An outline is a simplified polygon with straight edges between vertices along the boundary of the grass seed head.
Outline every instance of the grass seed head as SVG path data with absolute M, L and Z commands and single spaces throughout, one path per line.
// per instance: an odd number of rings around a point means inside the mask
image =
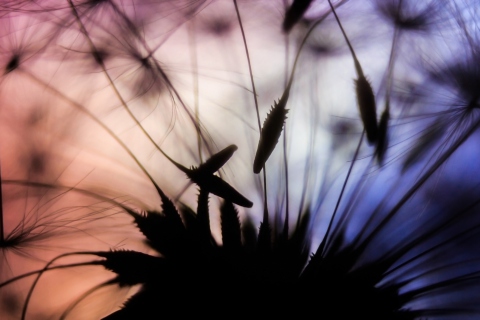
M 263 167 L 275 148 L 277 144 L 283 128 L 285 121 L 287 118 L 288 109 L 285 108 L 286 101 L 280 99 L 278 103 L 274 101 L 274 106 L 272 107 L 265 120 L 262 128 L 253 166 L 253 172 L 257 174 L 261 171 Z
M 371 144 L 377 143 L 378 135 L 378 128 L 376 112 L 376 106 L 375 99 L 372 88 L 368 80 L 364 76 L 360 76 L 355 82 L 355 85 L 357 97 L 357 101 L 360 113 L 361 118 L 366 132 L 368 142 Z

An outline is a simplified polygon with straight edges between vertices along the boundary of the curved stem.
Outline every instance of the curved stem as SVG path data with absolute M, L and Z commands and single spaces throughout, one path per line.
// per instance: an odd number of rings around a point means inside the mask
M 359 151 L 365 134 L 365 130 L 363 130 L 358 144 L 355 152 L 345 179 L 339 196 L 333 213 L 331 218 L 326 232 L 324 236 L 325 242 L 322 252 L 320 252 L 321 256 L 324 253 L 327 247 L 328 237 L 332 226 L 342 198 L 348 181 L 352 171 L 353 167 L 358 156 Z

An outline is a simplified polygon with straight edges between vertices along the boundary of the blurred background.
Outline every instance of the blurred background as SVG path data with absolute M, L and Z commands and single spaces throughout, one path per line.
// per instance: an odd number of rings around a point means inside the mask
M 4 1 L 0 4 L 0 160 L 2 183 L 0 282 L 42 267 L 61 253 L 116 249 L 149 250 L 131 219 L 114 202 L 130 206 L 136 210 L 160 210 L 160 200 L 146 172 L 172 200 L 195 208 L 198 191 L 159 149 L 184 167 L 198 166 L 216 152 L 234 143 L 238 149 L 219 174 L 255 205 L 249 209 L 238 207 L 240 217 L 259 227 L 264 212 L 263 175 L 251 172 L 262 124 L 275 101 L 281 97 L 292 73 L 294 77 L 287 106 L 288 118 L 278 145 L 266 164 L 268 206 L 272 220 L 283 218 L 288 206 L 291 224 L 295 224 L 300 212 L 310 207 L 312 249 L 321 242 L 356 150 L 360 146 L 340 207 L 344 238 L 353 242 L 375 235 L 360 264 L 379 259 L 398 248 L 407 248 L 399 269 L 385 278 L 385 283 L 406 281 L 402 290 L 423 287 L 449 279 L 452 283 L 412 301 L 411 308 L 446 308 L 463 310 L 453 316 L 439 311 L 438 318 L 460 319 L 478 313 L 478 222 L 476 211 L 478 196 L 478 111 L 479 87 L 477 1 L 354 0 L 335 2 L 337 13 L 376 96 L 378 120 L 389 109 L 385 151 L 364 141 L 353 79 L 357 79 L 352 56 L 327 1 L 314 0 L 288 34 L 281 29 L 290 1 L 237 1 L 246 43 L 243 37 L 234 1 L 218 0 L 36 0 Z M 37 284 L 28 306 L 27 319 L 55 319 L 84 293 L 112 276 L 100 266 L 81 266 L 45 272 Z M 71 310 L 68 319 L 97 319 L 115 310 L 136 288 L 109 286 L 93 291 Z M 18 320 L 34 279 L 33 275 L 0 287 L 0 318 Z M 210 196 L 211 226 L 217 241 L 220 222 L 218 218 L 219 197 Z M 59 259 L 58 265 L 89 261 L 89 257 L 74 255 Z M 258 105 L 259 119 L 257 114 L 245 47 L 248 51 Z M 298 54 L 296 69 L 291 72 Z

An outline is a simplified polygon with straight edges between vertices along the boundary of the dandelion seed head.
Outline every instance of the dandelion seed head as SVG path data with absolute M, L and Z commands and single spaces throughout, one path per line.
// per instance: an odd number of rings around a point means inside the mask
M 85 0 L 85 5 L 87 5 L 91 7 L 94 7 L 111 1 L 109 0 L 87 0 L 86 2 Z
M 451 90 L 457 91 L 459 96 L 469 102 L 468 104 L 475 108 L 480 92 L 480 91 L 476 85 L 480 79 L 480 70 L 477 65 L 477 55 L 475 55 L 470 58 L 449 64 L 448 64 L 443 68 L 432 72 L 431 75 L 432 79 L 440 84 L 451 88 Z
M 2 295 L 1 303 L 2 307 L 2 310 L 5 310 L 6 314 L 14 315 L 15 314 L 20 310 L 21 306 L 21 301 L 20 297 L 16 296 L 12 293 L 13 294 L 8 294 Z
M 436 19 L 439 19 L 438 14 L 440 10 L 439 8 L 441 4 L 437 0 L 427 1 L 419 3 L 414 1 L 404 0 L 388 0 L 386 1 L 376 1 L 375 4 L 377 9 L 385 19 L 394 26 L 401 30 L 410 31 L 428 31 L 436 21 Z
M 311 36 L 307 39 L 307 44 L 309 51 L 311 51 L 313 55 L 322 57 L 325 56 L 335 57 L 336 55 L 343 54 L 347 53 L 345 43 L 341 38 L 335 36 L 329 31 L 334 26 L 326 21 L 321 24 L 325 27 L 321 28 L 316 28 Z M 310 24 L 306 24 L 306 28 L 308 29 Z M 358 40 L 352 38 L 353 43 Z
M 226 13 L 230 12 L 228 8 L 230 4 L 225 4 L 222 6 L 209 6 L 204 10 L 206 14 L 201 16 L 203 17 L 200 21 L 198 28 L 202 30 L 208 34 L 211 34 L 217 37 L 227 37 L 234 29 L 234 16 L 231 14 L 227 15 Z
M 5 68 L 5 72 L 8 73 L 14 71 L 17 67 L 18 69 L 19 63 L 19 57 L 18 55 L 14 55 L 10 60 L 6 66 Z
M 101 65 L 106 63 L 105 62 L 109 55 L 107 51 L 99 49 L 96 50 L 91 53 L 97 65 Z

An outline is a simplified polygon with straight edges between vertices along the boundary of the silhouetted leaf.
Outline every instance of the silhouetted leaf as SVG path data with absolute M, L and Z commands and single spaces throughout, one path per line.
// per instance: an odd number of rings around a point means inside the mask
M 278 103 L 274 101 L 274 105 L 264 122 L 261 132 L 253 166 L 253 172 L 258 174 L 262 169 L 268 159 L 275 148 L 277 144 L 283 128 L 288 110 L 286 107 L 289 95 L 289 86 L 285 91 Z
M 157 277 L 163 273 L 166 261 L 162 258 L 153 256 L 136 251 L 128 250 L 122 250 L 118 251 L 98 252 L 94 254 L 105 258 L 102 264 L 105 268 L 117 274 L 116 282 L 122 286 L 130 286 L 154 280 Z
M 198 240 L 203 244 L 209 244 L 211 239 L 210 223 L 209 214 L 209 193 L 201 188 L 198 196 L 197 207 L 197 218 L 199 225 L 200 238 Z
M 257 242 L 257 229 L 252 220 L 250 216 L 247 216 L 243 222 L 241 226 L 241 233 L 243 241 L 242 241 L 244 249 L 249 252 L 253 252 L 256 246 Z
M 213 155 L 196 169 L 197 170 L 205 174 L 212 174 L 219 170 L 231 157 L 238 148 L 236 145 L 230 145 L 219 152 Z
M 134 218 L 137 225 L 140 230 L 145 236 L 149 245 L 164 256 L 176 256 L 184 254 L 188 241 L 185 228 L 182 223 L 178 214 L 174 215 L 171 214 L 167 215 L 152 211 L 147 211 L 144 215 L 133 212 L 130 213 Z
M 222 198 L 226 200 L 244 207 L 252 207 L 253 203 L 242 195 L 236 190 L 226 182 L 217 176 L 210 174 L 206 174 L 196 169 L 191 169 L 187 174 L 188 177 L 202 189 L 206 191 Z
M 241 232 L 240 223 L 237 210 L 236 209 L 231 202 L 224 201 L 221 207 L 221 223 L 222 237 L 223 247 L 229 251 L 231 250 L 235 251 L 239 249 L 242 245 L 241 238 Z

